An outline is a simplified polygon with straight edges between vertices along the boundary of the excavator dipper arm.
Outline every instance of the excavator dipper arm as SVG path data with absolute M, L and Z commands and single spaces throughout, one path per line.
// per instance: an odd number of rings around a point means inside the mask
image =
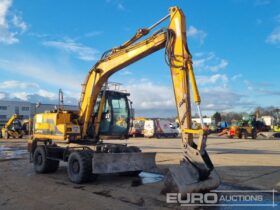
M 14 114 L 7 122 L 4 126 L 4 128 L 8 128 L 13 122 L 13 121 L 19 117 L 17 114 Z

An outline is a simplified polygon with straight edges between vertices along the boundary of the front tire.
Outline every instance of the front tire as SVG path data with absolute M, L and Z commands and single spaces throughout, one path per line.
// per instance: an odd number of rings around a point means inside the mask
M 78 184 L 87 182 L 91 178 L 92 168 L 92 157 L 87 152 L 83 151 L 75 151 L 71 153 L 68 159 L 68 165 L 67 170 L 69 178 L 71 181 Z
M 47 159 L 46 155 L 46 151 L 44 147 L 42 146 L 37 146 L 35 150 L 33 156 L 33 162 L 34 168 L 36 173 L 51 173 L 56 172 L 59 166 L 59 161 L 55 160 L 53 160 Z

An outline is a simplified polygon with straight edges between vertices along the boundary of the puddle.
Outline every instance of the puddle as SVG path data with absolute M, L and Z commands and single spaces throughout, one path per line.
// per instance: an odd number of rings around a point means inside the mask
M 158 182 L 163 180 L 164 176 L 165 175 L 158 174 L 156 173 L 142 172 L 138 175 L 138 177 L 133 180 L 132 181 L 131 186 L 135 187 L 138 186 L 146 184 Z
M 15 148 L 3 146 L 0 146 L 0 161 L 2 160 L 6 160 L 22 158 L 24 157 L 24 155 L 28 153 L 26 149 L 19 148 Z

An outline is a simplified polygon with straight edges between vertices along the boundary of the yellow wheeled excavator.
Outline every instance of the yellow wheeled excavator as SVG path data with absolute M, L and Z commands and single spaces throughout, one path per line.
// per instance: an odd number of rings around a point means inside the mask
M 12 138 L 22 138 L 25 133 L 25 127 L 22 122 L 22 116 L 18 115 L 19 114 L 15 114 L 10 117 L 10 118 L 1 130 L 1 134 L 3 138 L 8 139 L 11 137 Z
M 170 69 L 179 121 L 182 134 L 182 141 L 183 157 L 179 167 L 170 167 L 165 179 L 165 191 L 185 193 L 209 190 L 217 188 L 220 182 L 213 165 L 206 151 L 206 143 L 207 135 L 203 129 L 203 118 L 201 130 L 191 130 L 191 108 L 190 85 L 193 92 L 194 99 L 201 117 L 200 105 L 200 98 L 192 66 L 192 58 L 187 45 L 185 16 L 179 7 L 170 7 L 169 14 L 148 28 L 139 29 L 131 39 L 120 46 L 105 52 L 99 61 L 90 70 L 85 80 L 81 95 L 79 112 L 64 111 L 60 109 L 47 113 L 37 114 L 34 118 L 33 136 L 27 143 L 36 173 L 46 173 L 56 171 L 60 161 L 68 162 L 68 176 L 72 182 L 78 183 L 87 182 L 91 176 L 95 177 L 99 174 L 110 173 L 127 173 L 131 175 L 135 175 L 144 170 L 148 170 L 155 166 L 155 153 L 142 152 L 139 147 L 133 147 L 122 144 L 106 143 L 103 139 L 127 139 L 130 125 L 130 107 L 128 99 L 128 93 L 108 89 L 108 79 L 111 75 L 129 65 L 161 49 L 165 48 L 165 57 Z M 171 19 L 168 28 L 161 29 L 143 40 L 138 40 L 149 34 L 151 30 L 167 19 Z M 196 144 L 193 139 L 193 133 L 200 136 Z

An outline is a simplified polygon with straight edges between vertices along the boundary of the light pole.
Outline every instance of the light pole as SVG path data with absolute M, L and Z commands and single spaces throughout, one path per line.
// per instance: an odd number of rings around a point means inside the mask
M 32 116 L 31 111 L 31 104 L 33 103 L 30 103 L 30 107 L 29 118 L 29 136 L 31 136 L 31 127 L 33 119 L 32 121 L 32 119 L 36 114 L 37 113 L 37 109 L 40 107 L 41 103 L 39 102 L 38 101 L 35 105 L 34 116 L 32 117 L 31 114 Z

